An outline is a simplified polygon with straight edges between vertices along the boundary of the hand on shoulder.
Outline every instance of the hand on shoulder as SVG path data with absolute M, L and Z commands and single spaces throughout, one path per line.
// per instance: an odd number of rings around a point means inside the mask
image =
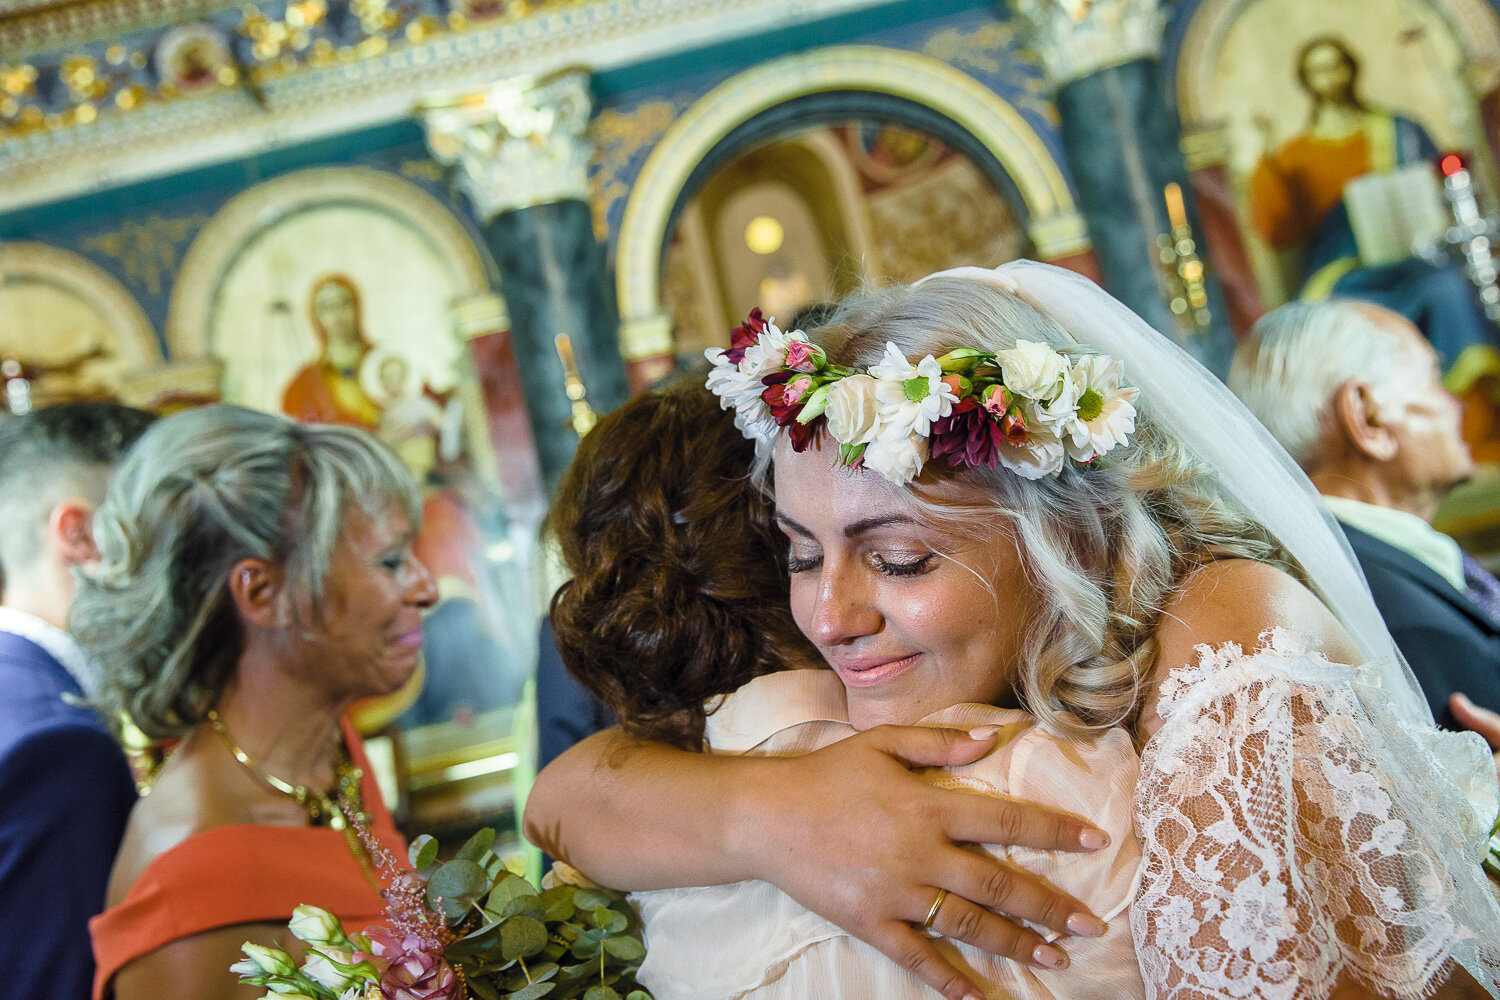
M 1196 662 L 1198 645 L 1218 646 L 1233 642 L 1248 650 L 1258 647 L 1263 632 L 1279 626 L 1297 635 L 1332 661 L 1358 665 L 1364 658 L 1352 636 L 1309 589 L 1284 570 L 1245 558 L 1216 561 L 1191 573 L 1164 612 L 1155 634 L 1159 653 L 1137 728 L 1148 738 L 1161 724 L 1156 708 L 1161 681 L 1172 671 Z

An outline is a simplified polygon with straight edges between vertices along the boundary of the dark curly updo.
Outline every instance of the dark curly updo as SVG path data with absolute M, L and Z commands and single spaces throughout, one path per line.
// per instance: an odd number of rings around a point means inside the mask
M 708 702 L 765 673 L 820 661 L 814 648 L 799 632 L 789 611 L 785 540 L 774 524 L 772 504 L 748 478 L 755 451 L 698 376 L 684 375 L 662 388 L 642 393 L 601 420 L 582 441 L 546 521 L 573 576 L 552 598 L 551 619 L 563 660 L 579 681 L 616 713 L 623 728 L 633 736 L 697 750 L 702 748 Z

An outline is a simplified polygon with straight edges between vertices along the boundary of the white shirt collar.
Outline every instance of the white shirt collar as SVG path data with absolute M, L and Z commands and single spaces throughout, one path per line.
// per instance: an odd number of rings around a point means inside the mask
M 1438 531 L 1422 518 L 1408 512 L 1374 505 L 1342 497 L 1324 496 L 1324 500 L 1337 519 L 1402 551 L 1430 568 L 1461 593 L 1465 592 L 1462 549 L 1454 539 Z
M 79 685 L 86 697 L 91 698 L 97 693 L 100 679 L 98 667 L 88 656 L 80 645 L 67 633 L 31 614 L 0 605 L 0 632 L 8 633 L 33 642 L 60 663 Z

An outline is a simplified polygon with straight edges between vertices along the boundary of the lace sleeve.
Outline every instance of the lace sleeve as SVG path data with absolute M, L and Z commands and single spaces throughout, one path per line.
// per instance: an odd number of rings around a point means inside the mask
M 1171 1000 L 1230 997 L 1275 1000 L 1324 1000 L 1340 980 L 1353 980 L 1393 1000 L 1428 998 L 1459 963 L 1493 996 L 1500 995 L 1500 913 L 1477 861 L 1495 813 L 1495 770 L 1487 752 L 1473 735 L 1415 731 L 1394 719 L 1378 690 L 1363 686 L 1359 671 L 1308 653 L 1280 631 L 1262 636 L 1263 647 L 1248 656 L 1236 646 L 1200 650 L 1198 664 L 1175 672 L 1162 686 L 1162 726 L 1144 750 L 1136 816 L 1145 857 L 1141 887 L 1132 911 L 1132 928 L 1150 995 Z

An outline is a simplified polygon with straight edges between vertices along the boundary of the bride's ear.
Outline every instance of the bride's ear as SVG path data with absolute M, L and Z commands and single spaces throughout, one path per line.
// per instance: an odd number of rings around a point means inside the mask
M 230 571 L 228 583 L 230 592 L 238 613 L 242 620 L 267 629 L 277 629 L 285 626 L 285 567 L 281 564 L 257 558 L 247 558 L 237 562 Z
M 1399 450 L 1399 442 L 1380 414 L 1380 407 L 1369 384 L 1356 378 L 1342 384 L 1335 392 L 1332 401 L 1333 416 L 1339 432 L 1351 448 L 1367 458 L 1377 462 L 1387 462 L 1394 458 Z

